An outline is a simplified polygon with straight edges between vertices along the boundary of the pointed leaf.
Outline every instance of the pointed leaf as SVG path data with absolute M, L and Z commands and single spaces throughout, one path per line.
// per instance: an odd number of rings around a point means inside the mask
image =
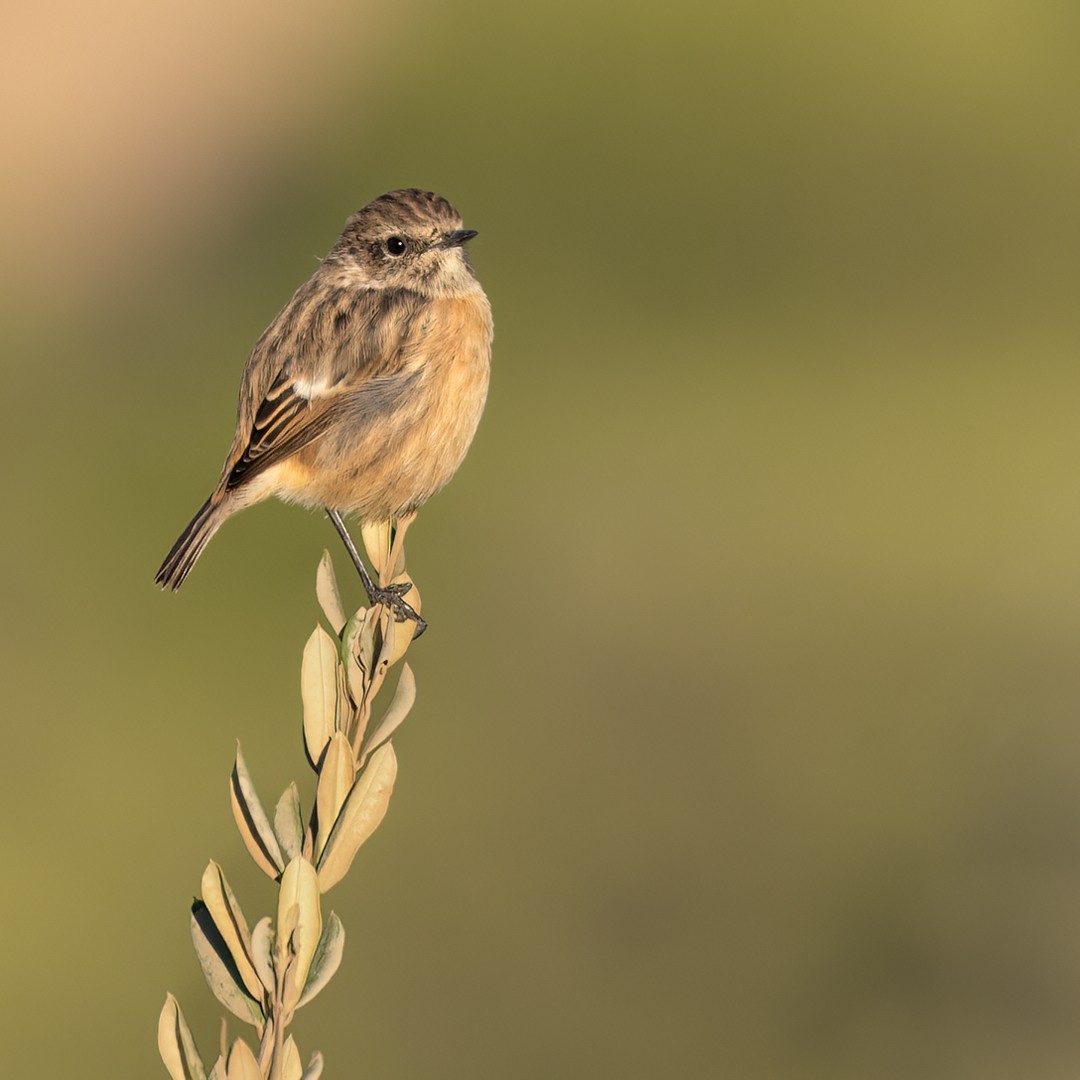
M 303 1068 L 298 1050 L 293 1037 L 289 1035 L 282 1048 L 281 1076 L 282 1080 L 302 1080 L 303 1074 Z
M 342 651 L 339 647 L 338 656 L 338 671 L 337 700 L 338 708 L 335 725 L 335 730 L 348 732 L 354 716 L 354 708 L 350 699 L 346 673 L 348 662 L 348 657 L 342 655 Z
M 285 862 L 276 837 L 256 792 L 241 751 L 238 740 L 234 767 L 230 779 L 230 793 L 235 822 L 247 849 L 258 866 L 272 879 L 277 880 L 284 868 Z
M 390 521 L 378 521 L 376 522 L 364 522 L 361 526 L 361 537 L 369 559 L 376 572 L 376 577 L 381 580 L 384 571 L 388 566 L 392 537 L 392 529 Z
M 393 580 L 405 572 L 405 534 L 417 515 L 414 511 L 398 519 L 393 530 L 390 555 L 386 571 L 388 577 Z
M 331 979 L 340 965 L 344 947 L 345 933 L 339 917 L 332 911 L 326 922 L 309 970 L 307 982 L 297 1005 L 298 1009 L 313 999 Z
M 394 695 L 389 706 L 367 741 L 369 747 L 376 748 L 390 737 L 407 715 L 415 702 L 416 692 L 416 681 L 411 668 L 406 662 L 403 666 Z
M 350 697 L 356 705 L 360 705 L 366 693 L 374 664 L 374 634 L 378 621 L 377 608 L 360 608 L 351 618 L 344 634 L 342 651 Z
M 316 797 L 318 832 L 315 849 L 316 861 L 323 849 L 341 808 L 355 780 L 356 768 L 351 745 L 346 737 L 340 732 L 334 732 L 320 768 Z
M 386 811 L 396 775 L 397 766 L 392 744 L 388 742 L 373 753 L 354 784 L 339 815 L 319 863 L 318 880 L 321 891 L 326 892 L 346 874 L 357 851 L 380 823 Z
M 244 987 L 253 999 L 261 1000 L 263 989 L 251 959 L 250 933 L 240 907 L 219 865 L 211 861 L 204 872 L 201 883 L 202 899 L 234 962 Z
M 322 933 L 318 880 L 314 867 L 305 858 L 291 860 L 282 876 L 279 892 L 278 927 L 275 951 L 275 969 L 279 974 L 284 972 L 283 1015 L 287 1018 L 295 1007 L 307 980 L 308 972 Z
M 275 989 L 275 981 L 272 963 L 272 951 L 274 939 L 274 933 L 271 916 L 265 916 L 256 925 L 252 932 L 251 938 L 252 954 L 253 963 L 263 985 L 268 993 L 272 995 Z
M 305 747 L 312 766 L 316 766 L 327 742 L 335 730 L 337 713 L 338 661 L 337 645 L 321 626 L 315 629 L 309 638 L 303 653 L 301 683 L 304 718 Z
M 418 625 L 410 619 L 403 622 L 392 621 L 393 635 L 387 634 L 386 646 L 380 660 L 389 666 L 398 662 L 408 649 L 415 637 Z M 403 573 L 394 578 L 393 584 L 408 582 L 413 586 L 403 597 L 419 615 L 422 609 L 422 602 L 419 591 L 408 574 Z
M 317 572 L 316 592 L 319 603 L 328 622 L 339 636 L 346 623 L 346 617 L 336 580 L 335 570 L 329 551 L 324 550 Z
M 168 992 L 158 1023 L 158 1046 L 160 1055 L 172 1080 L 205 1080 L 205 1069 L 194 1043 L 191 1033 L 174 996 Z
M 226 1064 L 223 1057 L 219 1055 L 209 1075 L 208 1080 L 227 1080 L 226 1073 Z
M 323 1058 L 320 1052 L 316 1051 L 313 1054 L 306 1069 L 303 1074 L 301 1080 L 320 1080 L 323 1068 Z
M 294 781 L 286 790 L 278 802 L 275 812 L 275 830 L 284 854 L 290 860 L 299 856 L 302 849 L 304 828 L 298 788 Z
M 217 1000 L 237 1018 L 258 1028 L 263 1024 L 264 1018 L 260 1003 L 255 1001 L 245 989 L 234 960 L 207 909 L 200 900 L 192 904 L 191 927 L 192 939 L 196 954 L 208 985 Z
M 238 1038 L 232 1045 L 229 1051 L 226 1066 L 226 1080 L 263 1080 L 255 1055 L 251 1049 L 243 1040 Z

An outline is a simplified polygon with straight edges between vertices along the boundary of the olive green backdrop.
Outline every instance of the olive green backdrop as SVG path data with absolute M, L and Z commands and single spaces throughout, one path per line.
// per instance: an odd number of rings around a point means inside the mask
M 433 627 L 411 652 L 420 699 L 396 741 L 402 771 L 388 817 L 330 899 L 348 931 L 343 969 L 297 1024 L 301 1051 L 327 1054 L 327 1076 L 517 1078 L 1066 1078 L 1080 1069 L 1080 372 L 1079 363 L 1080 15 L 1055 3 L 483 3 L 143 5 L 114 0 L 89 10 L 14 3 L 0 61 L 5 138 L 3 293 L 3 724 L 0 1021 L 5 1076 L 158 1077 L 155 1018 L 171 988 L 211 1058 L 219 1015 L 190 950 L 187 906 L 208 857 L 222 861 L 252 922 L 271 907 L 272 890 L 241 851 L 225 785 L 238 736 L 265 799 L 306 774 L 299 745 L 299 654 L 315 620 L 314 571 L 324 545 L 339 555 L 326 520 L 275 503 L 228 523 L 180 595 L 161 595 L 150 582 L 158 562 L 213 483 L 232 430 L 237 382 L 248 348 L 359 205 L 392 186 L 425 185 L 449 196 L 480 235 L 471 252 L 496 314 L 495 364 L 489 408 L 466 466 L 411 531 L 410 558 Z

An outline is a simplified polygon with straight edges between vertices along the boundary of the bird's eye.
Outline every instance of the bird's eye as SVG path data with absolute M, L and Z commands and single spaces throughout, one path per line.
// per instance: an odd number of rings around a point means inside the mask
M 388 238 L 385 244 L 386 249 L 389 254 L 396 257 L 400 256 L 406 251 L 406 245 L 404 240 L 398 236 L 393 236 Z

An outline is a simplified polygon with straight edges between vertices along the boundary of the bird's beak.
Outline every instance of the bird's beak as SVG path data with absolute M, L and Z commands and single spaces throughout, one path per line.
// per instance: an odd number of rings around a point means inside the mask
M 464 229 L 458 229 L 445 234 L 443 246 L 450 247 L 462 245 L 474 237 L 478 234 L 476 230 Z

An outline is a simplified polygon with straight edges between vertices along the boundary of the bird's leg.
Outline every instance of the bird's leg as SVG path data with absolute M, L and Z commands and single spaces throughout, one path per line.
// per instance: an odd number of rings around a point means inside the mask
M 327 508 L 326 512 L 342 540 L 360 576 L 371 605 L 381 604 L 391 611 L 398 623 L 410 618 L 417 623 L 416 638 L 427 629 L 427 624 L 412 607 L 402 598 L 413 586 L 409 582 L 394 584 L 384 587 L 377 586 L 372 579 L 348 531 L 339 511 Z

